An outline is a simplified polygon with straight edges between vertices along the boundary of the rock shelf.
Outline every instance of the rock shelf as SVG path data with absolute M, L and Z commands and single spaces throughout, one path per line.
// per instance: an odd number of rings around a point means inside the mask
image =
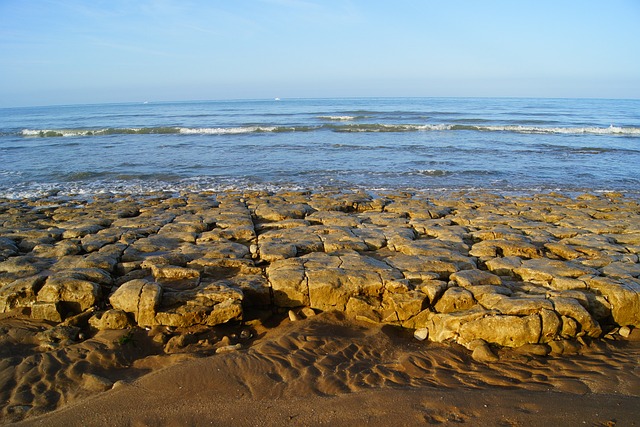
M 166 326 L 170 327 L 211 326 L 241 320 L 257 310 L 291 310 L 294 318 L 303 310 L 342 311 L 363 320 L 415 329 L 417 338 L 438 342 L 454 341 L 474 351 L 474 357 L 492 359 L 488 345 L 529 348 L 537 352 L 561 351 L 563 340 L 615 337 L 640 326 L 640 204 L 620 194 L 582 195 L 574 198 L 559 194 L 508 196 L 474 192 L 438 193 L 381 192 L 375 195 L 357 192 L 234 192 L 130 195 L 100 195 L 87 200 L 57 197 L 23 200 L 0 200 L 0 313 L 17 312 L 64 326 L 83 315 L 92 329 Z

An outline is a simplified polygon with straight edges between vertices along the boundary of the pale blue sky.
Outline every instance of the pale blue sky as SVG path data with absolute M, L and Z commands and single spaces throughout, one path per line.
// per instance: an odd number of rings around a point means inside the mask
M 292 97 L 399 96 L 503 96 L 640 98 L 640 0 L 225 0 L 0 0 L 0 106 L 175 100 Z

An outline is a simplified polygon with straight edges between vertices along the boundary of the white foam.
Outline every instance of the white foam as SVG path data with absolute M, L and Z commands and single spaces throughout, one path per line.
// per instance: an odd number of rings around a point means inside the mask
M 273 132 L 277 130 L 277 127 L 273 126 L 261 127 L 263 126 L 252 126 L 248 127 L 219 128 L 179 128 L 179 132 L 182 134 L 212 134 L 216 135 L 229 134 L 239 134 L 261 132 Z
M 509 126 L 474 126 L 477 130 L 484 131 L 504 131 L 520 133 L 549 134 L 586 134 L 621 135 L 640 136 L 640 128 L 634 127 L 620 127 L 612 125 L 608 127 L 534 127 L 515 125 L 511 125 Z
M 353 116 L 346 116 L 348 115 L 342 116 L 333 116 L 329 115 L 331 116 L 318 116 L 319 119 L 335 121 L 351 121 L 355 119 L 355 117 Z

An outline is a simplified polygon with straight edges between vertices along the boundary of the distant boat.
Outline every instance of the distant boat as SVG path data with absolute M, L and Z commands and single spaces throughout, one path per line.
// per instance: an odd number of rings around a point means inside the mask
M 143 104 L 148 104 L 149 102 L 148 101 L 144 101 Z
M 277 97 L 273 99 L 276 101 L 280 101 L 280 98 Z

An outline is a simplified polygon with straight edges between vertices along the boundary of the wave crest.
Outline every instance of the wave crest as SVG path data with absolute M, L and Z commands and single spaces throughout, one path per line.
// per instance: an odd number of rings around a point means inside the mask
M 615 135 L 633 137 L 640 137 L 640 127 L 621 127 L 617 126 L 601 127 L 594 126 L 584 127 L 548 127 L 513 125 L 475 125 L 453 124 L 399 124 L 377 123 L 353 123 L 343 124 L 332 123 L 316 126 L 287 126 L 259 125 L 232 127 L 174 127 L 168 126 L 133 128 L 75 129 L 23 129 L 20 134 L 25 137 L 64 137 L 93 136 L 127 134 L 176 134 L 199 135 L 232 135 L 236 134 L 306 132 L 324 130 L 342 133 L 357 132 L 416 132 L 439 131 L 507 132 L 525 134 L 557 134 L 578 135 L 582 134 L 597 135 Z M 352 120 L 352 116 L 322 116 L 331 118 L 326 120 L 343 121 Z

